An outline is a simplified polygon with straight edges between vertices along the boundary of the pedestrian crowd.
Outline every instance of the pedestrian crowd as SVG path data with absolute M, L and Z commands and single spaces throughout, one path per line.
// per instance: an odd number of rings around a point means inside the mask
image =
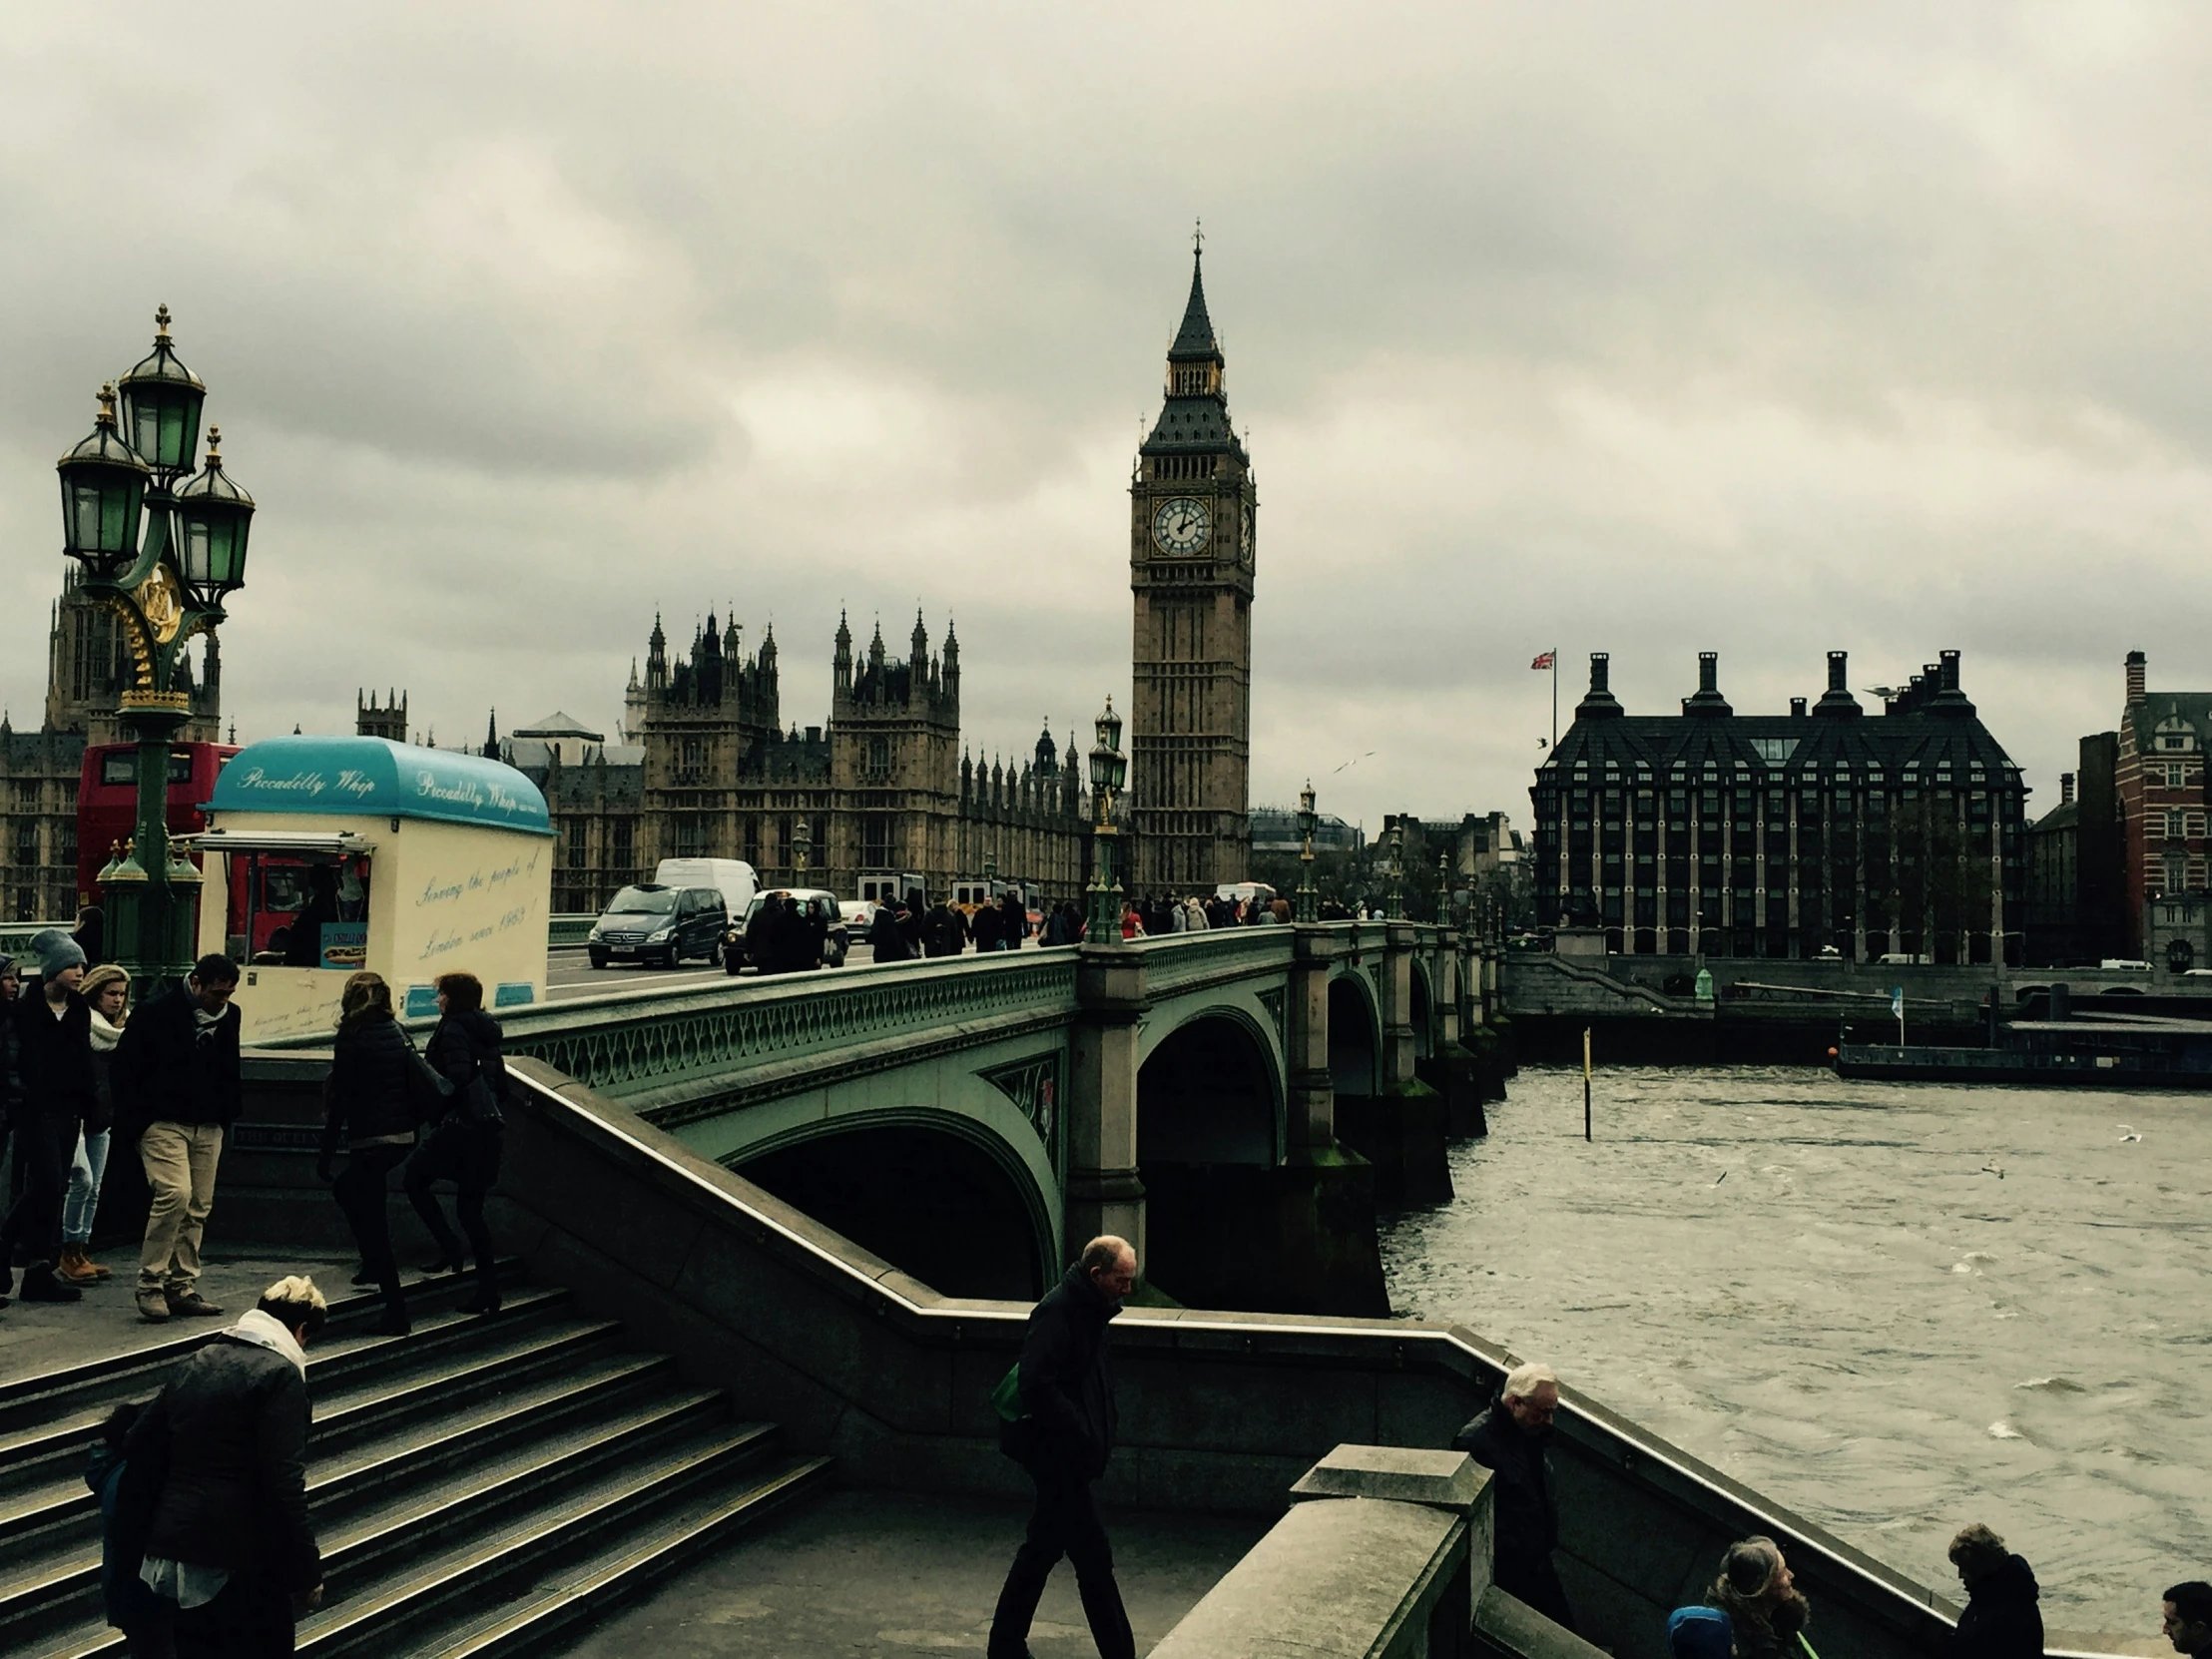
M 225 1132 L 239 1111 L 239 1017 L 231 1004 L 239 970 L 221 954 L 203 957 L 186 981 L 131 1011 L 131 975 L 118 964 L 89 966 L 83 940 L 99 930 L 82 924 L 75 934 L 51 927 L 33 936 L 35 984 L 11 958 L 0 957 L 0 1102 L 4 1102 L 10 1158 L 10 1200 L 0 1234 L 0 1306 L 14 1293 L 27 1302 L 74 1303 L 113 1272 L 91 1258 L 91 1242 L 113 1150 L 121 1147 L 141 1165 L 150 1197 L 134 1291 L 139 1314 L 148 1321 L 213 1316 L 223 1311 L 199 1292 L 201 1240 L 213 1203 Z
M 110 1150 L 135 1155 L 147 1178 L 148 1206 L 135 1291 L 138 1316 L 153 1323 L 223 1314 L 199 1288 L 204 1233 L 213 1205 L 226 1131 L 241 1113 L 238 967 L 223 954 L 201 957 L 182 984 L 130 1010 L 131 976 L 115 964 L 89 968 L 78 937 L 54 928 L 34 936 L 35 981 L 0 956 L 0 1085 L 16 1193 L 1 1225 L 7 1294 L 42 1303 L 75 1303 L 110 1273 L 89 1256 Z M 157 1399 L 119 1406 L 99 1431 L 86 1473 L 105 1525 L 102 1582 L 109 1617 L 134 1655 L 250 1657 L 293 1652 L 294 1621 L 320 1600 L 320 1560 L 306 1508 L 303 1473 L 308 1419 L 304 1348 L 325 1319 L 326 1299 L 310 1280 L 291 1276 L 268 1288 L 256 1307 L 177 1367 Z M 500 1033 L 476 976 L 456 971 L 436 980 L 439 1020 L 421 1050 L 394 1015 L 390 986 L 371 971 L 345 978 L 327 1078 L 318 1170 L 350 1226 L 362 1260 L 354 1284 L 375 1286 L 383 1304 L 377 1335 L 404 1335 L 410 1326 L 385 1208 L 393 1175 L 439 1251 L 429 1273 L 475 1271 L 464 1314 L 496 1315 L 501 1299 L 484 1202 L 498 1175 L 507 1088 Z M 443 1181 L 456 1187 L 457 1232 L 433 1187 Z
M 1493 1472 L 1493 1583 L 1569 1632 L 1578 1630 L 1576 1616 L 1553 1561 L 1560 1536 L 1557 1488 L 1548 1453 L 1561 1384 L 1551 1368 L 1530 1362 L 1509 1372 L 1493 1404 L 1461 1427 L 1451 1444 Z M 1673 1610 L 1665 1634 L 1672 1659 L 1820 1659 L 1808 1635 L 1814 1611 L 1776 1540 L 1755 1534 L 1726 1547 L 1702 1603 Z M 1946 1551 L 1966 1596 L 1946 1659 L 2043 1659 L 2044 1641 L 2037 1582 L 2028 1562 L 1978 1521 L 1959 1530 Z M 2164 1634 L 2178 1653 L 2212 1659 L 2212 1583 L 2191 1580 L 2164 1592 Z

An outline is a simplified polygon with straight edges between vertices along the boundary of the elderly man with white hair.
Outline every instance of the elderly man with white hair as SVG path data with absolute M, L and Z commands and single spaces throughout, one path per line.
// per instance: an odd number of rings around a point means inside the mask
M 1494 1472 L 1494 1583 L 1570 1632 L 1577 1626 L 1551 1557 L 1559 1536 L 1556 1488 L 1546 1449 L 1559 1399 L 1559 1380 L 1548 1366 L 1529 1363 L 1518 1366 L 1506 1376 L 1497 1402 L 1460 1428 L 1451 1444 Z

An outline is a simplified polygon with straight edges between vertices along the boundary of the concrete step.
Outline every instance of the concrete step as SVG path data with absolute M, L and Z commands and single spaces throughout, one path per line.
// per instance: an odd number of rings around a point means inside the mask
M 733 1422 L 725 1395 L 682 1385 L 670 1356 L 623 1353 L 617 1325 L 575 1317 L 563 1292 L 513 1286 L 500 1317 L 479 1320 L 451 1308 L 467 1283 L 441 1279 L 421 1287 L 408 1337 L 376 1338 L 364 1330 L 376 1299 L 350 1299 L 308 1354 L 314 1417 L 309 1446 L 308 1497 L 323 1550 L 327 1603 L 300 1626 L 299 1651 L 325 1655 L 516 1654 L 539 1651 L 580 1620 L 825 1483 L 828 1462 L 787 1456 L 774 1424 Z M 0 1652 L 61 1655 L 121 1654 L 121 1637 L 100 1622 L 98 1516 L 80 1475 L 89 1436 L 115 1400 L 152 1394 L 164 1371 L 214 1334 L 22 1382 L 0 1396 L 0 1410 L 15 1414 L 0 1442 Z
M 316 1401 L 315 1432 L 321 1436 L 367 1420 L 350 1414 L 361 1396 L 377 1394 L 381 1378 L 404 1372 L 423 1382 L 467 1373 L 467 1361 L 455 1366 L 450 1355 L 477 1338 L 485 1321 L 433 1303 L 424 1309 L 408 1337 L 382 1337 L 355 1330 L 341 1331 L 327 1347 L 318 1342 L 308 1353 L 308 1381 Z M 186 1355 L 174 1355 L 160 1368 L 91 1379 L 77 1391 L 59 1390 L 50 1394 L 51 1417 L 0 1436 L 0 1504 L 9 1503 L 22 1490 L 79 1472 L 85 1448 L 117 1401 L 154 1396 L 169 1369 Z M 518 1340 L 567 1307 L 566 1292 L 522 1290 L 490 1326 Z M 418 1403 L 434 1404 L 434 1396 L 417 1395 Z M 439 1356 L 447 1357 L 443 1373 L 438 1370 Z M 194 1340 L 187 1355 L 208 1339 Z M 341 1418 L 336 1408 L 342 1403 L 349 1413 Z

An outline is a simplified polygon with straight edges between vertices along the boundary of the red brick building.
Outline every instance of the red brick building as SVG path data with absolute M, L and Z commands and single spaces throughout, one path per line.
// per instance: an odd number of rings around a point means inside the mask
M 2123 841 L 2123 927 L 2129 955 L 2177 970 L 2212 965 L 2212 939 L 2207 939 L 2207 860 L 2212 844 L 2207 835 L 2206 745 L 2212 738 L 2212 692 L 2150 692 L 2145 654 L 2135 650 L 2126 657 L 2126 701 L 2119 729 L 2115 780 Z

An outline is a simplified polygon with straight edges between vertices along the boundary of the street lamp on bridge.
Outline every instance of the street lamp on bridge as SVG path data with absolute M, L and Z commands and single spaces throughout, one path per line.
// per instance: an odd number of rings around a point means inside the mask
M 1310 778 L 1299 799 L 1298 819 L 1303 842 L 1301 857 L 1301 881 L 1296 893 L 1295 919 L 1300 922 L 1318 921 L 1318 893 L 1314 879 L 1314 837 L 1318 825 L 1315 792 Z
M 226 597 L 242 587 L 254 501 L 222 468 L 219 428 L 210 428 L 206 466 L 194 474 L 206 387 L 176 356 L 163 304 L 152 352 L 121 378 L 121 428 L 116 383 L 102 386 L 95 429 L 58 462 L 66 552 L 83 567 L 82 591 L 120 617 L 133 668 L 118 705 L 137 742 L 138 816 L 135 836 L 101 872 L 115 957 L 149 992 L 183 977 L 190 966 L 200 873 L 188 859 L 171 855 L 166 822 L 170 748 L 190 715 L 190 695 L 177 687 L 190 640 L 222 624 Z
M 1404 824 L 1401 816 L 1390 828 L 1387 838 L 1388 844 L 1385 867 L 1386 882 L 1387 914 L 1389 919 L 1404 920 L 1403 897 L 1403 857 Z
M 1447 850 L 1440 849 L 1437 858 L 1437 890 L 1434 921 L 1439 925 L 1448 925 L 1451 920 L 1451 885 Z
M 1126 781 L 1127 761 L 1120 748 L 1123 721 L 1113 710 L 1110 697 L 1095 724 L 1096 743 L 1088 755 L 1089 775 L 1094 797 L 1094 875 L 1088 892 L 1089 908 L 1084 942 L 1095 945 L 1121 943 L 1121 890 L 1114 870 L 1118 833 L 1111 820 L 1112 801 Z

